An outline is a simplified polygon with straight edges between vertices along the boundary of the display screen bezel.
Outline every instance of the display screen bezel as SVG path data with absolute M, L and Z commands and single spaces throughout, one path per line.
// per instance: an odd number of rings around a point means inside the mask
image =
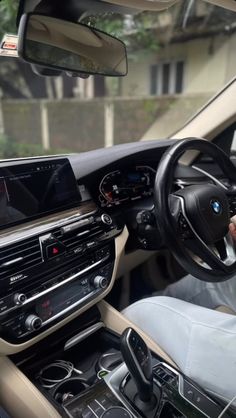
M 42 167 L 55 164 L 56 166 L 60 165 L 66 167 L 71 171 L 70 173 L 72 181 L 73 182 L 72 187 L 74 187 L 74 199 L 68 203 L 63 204 L 54 208 L 29 216 L 24 219 L 19 220 L 2 224 L 0 222 L 0 231 L 5 230 L 20 225 L 28 223 L 37 219 L 40 219 L 55 213 L 59 213 L 68 209 L 75 208 L 80 204 L 81 200 L 81 196 L 74 172 L 68 158 L 56 158 L 58 159 L 46 160 L 31 160 L 30 162 L 24 161 L 17 163 L 12 163 L 0 165 L 0 178 L 4 178 L 6 174 L 7 169 L 13 176 L 21 174 L 24 172 L 28 172 L 39 166 Z

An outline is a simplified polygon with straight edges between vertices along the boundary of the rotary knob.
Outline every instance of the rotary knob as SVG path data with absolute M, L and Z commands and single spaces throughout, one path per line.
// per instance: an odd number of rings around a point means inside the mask
M 106 278 L 102 276 L 96 276 L 93 281 L 94 287 L 98 289 L 98 288 L 105 289 L 107 286 L 108 282 Z
M 16 293 L 14 296 L 14 302 L 16 305 L 20 305 L 24 303 L 25 302 L 27 298 L 25 294 L 21 293 Z
M 112 225 L 113 222 L 111 216 L 107 214 L 106 215 L 105 213 L 101 215 L 101 220 L 104 224 L 109 226 Z
M 112 407 L 107 409 L 102 415 L 101 418 L 131 418 L 132 416 L 129 411 L 121 407 L 115 406 L 117 407 Z
M 28 331 L 35 331 L 41 328 L 42 324 L 42 322 L 41 318 L 36 315 L 32 314 L 28 316 L 25 321 L 25 326 Z

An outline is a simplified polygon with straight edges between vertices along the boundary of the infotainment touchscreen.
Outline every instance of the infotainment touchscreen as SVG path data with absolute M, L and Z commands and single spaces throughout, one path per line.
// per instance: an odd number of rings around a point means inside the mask
M 75 206 L 80 202 L 80 196 L 75 177 L 71 166 L 68 159 L 64 158 L 63 159 L 43 161 L 31 163 L 11 165 L 0 167 L 0 229 L 36 218 L 60 210 Z

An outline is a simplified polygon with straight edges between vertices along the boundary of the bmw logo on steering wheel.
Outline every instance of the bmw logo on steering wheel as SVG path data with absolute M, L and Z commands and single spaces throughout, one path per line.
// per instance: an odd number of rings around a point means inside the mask
M 222 211 L 222 207 L 221 203 L 217 200 L 211 200 L 211 203 L 210 204 L 212 209 L 215 214 L 220 214 Z

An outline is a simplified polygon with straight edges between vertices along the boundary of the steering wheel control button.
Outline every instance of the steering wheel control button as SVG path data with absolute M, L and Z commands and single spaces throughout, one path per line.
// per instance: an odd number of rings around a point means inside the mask
M 14 295 L 14 301 L 15 305 L 21 305 L 25 302 L 27 298 L 25 294 L 21 293 L 18 293 Z
M 190 238 L 192 234 L 191 235 L 191 230 L 185 218 L 181 213 L 179 216 L 178 225 L 179 223 L 179 228 L 182 238 L 186 239 Z
M 41 318 L 33 314 L 32 314 L 28 316 L 25 321 L 25 326 L 27 330 L 33 332 L 31 331 L 36 331 L 41 328 L 42 324 L 42 322 Z
M 236 196 L 230 196 L 228 199 L 229 203 L 230 215 L 231 217 L 235 215 L 236 215 Z
M 154 220 L 154 216 L 153 215 L 150 211 L 144 210 L 137 213 L 136 220 L 138 224 L 145 224 L 149 225 L 153 224 Z

